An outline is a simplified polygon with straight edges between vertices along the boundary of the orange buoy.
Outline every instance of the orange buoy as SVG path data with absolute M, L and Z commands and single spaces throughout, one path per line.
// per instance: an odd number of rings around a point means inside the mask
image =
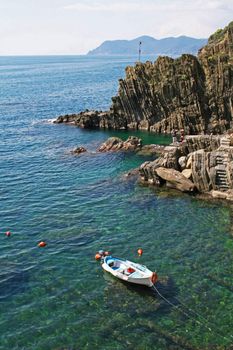
M 150 278 L 153 284 L 155 284 L 157 282 L 158 278 L 158 276 L 156 272 L 153 272 Z
M 8 237 L 12 236 L 11 235 L 11 232 L 9 231 L 8 231 L 4 234 Z
M 95 258 L 96 260 L 100 260 L 102 256 L 100 255 L 102 254 L 96 253 Z
M 143 249 L 141 248 L 139 248 L 138 251 L 137 251 L 139 256 L 142 256 L 143 253 Z
M 46 242 L 42 241 L 38 243 L 38 247 L 45 247 L 47 245 Z

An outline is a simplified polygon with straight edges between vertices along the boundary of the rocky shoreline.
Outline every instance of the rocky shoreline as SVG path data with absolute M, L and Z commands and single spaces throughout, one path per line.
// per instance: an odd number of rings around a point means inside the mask
M 126 79 L 119 79 L 119 88 L 117 96 L 112 98 L 112 107 L 107 111 L 86 111 L 76 114 L 60 116 L 56 119 L 55 124 L 65 123 L 88 129 L 141 130 L 159 133 L 171 133 L 173 129 L 183 130 L 186 136 L 182 143 L 174 143 L 160 150 L 154 145 L 143 147 L 140 140 L 135 137 L 131 137 L 125 142 L 117 138 L 111 138 L 100 147 L 99 152 L 125 150 L 156 154 L 160 153 L 159 157 L 153 161 L 143 163 L 139 169 L 139 178 L 140 182 L 147 185 L 165 186 L 191 193 L 209 193 L 215 198 L 221 198 L 233 200 L 233 143 L 231 133 L 227 133 L 233 126 L 233 21 L 227 27 L 211 35 L 206 46 L 199 51 L 198 57 L 186 54 L 176 59 L 165 57 L 160 57 L 154 62 L 138 63 L 133 67 L 126 67 Z M 78 148 L 74 153 L 78 154 L 83 153 L 84 149 Z
M 129 136 L 126 142 L 117 137 L 111 137 L 104 142 L 97 150 L 97 152 L 134 152 L 140 155 L 144 155 L 154 156 L 154 160 L 145 162 L 138 168 L 132 170 L 126 174 L 126 177 L 132 176 L 137 176 L 139 183 L 150 186 L 160 187 L 164 186 L 192 194 L 203 194 L 217 198 L 233 201 L 233 133 L 229 133 L 221 136 L 207 135 L 198 135 L 186 136 L 182 143 L 177 142 L 173 143 L 168 146 L 152 145 L 143 145 L 142 140 L 135 136 Z M 70 152 L 74 155 L 79 155 L 87 151 L 84 147 L 78 147 Z
M 180 145 L 173 144 L 169 146 L 165 147 L 163 155 L 151 162 L 145 162 L 139 167 L 140 180 L 143 184 L 160 186 L 165 184 L 168 187 L 174 188 L 183 192 L 196 193 L 203 193 L 208 194 L 215 198 L 233 200 L 233 139 L 231 135 L 217 136 L 199 135 L 186 137 L 184 142 Z

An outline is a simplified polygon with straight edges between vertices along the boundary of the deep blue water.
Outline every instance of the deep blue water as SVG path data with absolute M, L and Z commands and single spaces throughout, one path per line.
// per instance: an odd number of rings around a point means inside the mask
M 28 349 L 139 349 L 227 349 L 232 342 L 233 316 L 233 274 L 232 205 L 219 202 L 207 202 L 174 192 L 142 187 L 133 179 L 126 179 L 124 173 L 148 159 L 138 155 L 117 153 L 99 154 L 96 150 L 101 143 L 116 132 L 110 132 L 81 130 L 73 126 L 51 124 L 50 120 L 61 114 L 77 112 L 86 109 L 107 109 L 110 105 L 112 96 L 117 93 L 117 80 L 124 76 L 124 66 L 135 63 L 133 58 L 103 58 L 71 56 L 49 57 L 0 57 L 0 264 L 0 350 Z M 156 269 L 160 278 L 159 289 L 176 307 L 172 307 L 151 291 L 129 287 L 115 280 L 102 271 L 99 263 L 94 260 L 95 252 L 103 248 L 111 251 L 116 255 L 142 262 L 152 270 Z M 145 142 L 165 143 L 170 141 L 158 136 L 139 133 Z M 78 157 L 71 155 L 70 150 L 79 145 L 86 147 L 88 152 Z M 47 247 L 41 250 L 37 245 L 40 240 L 47 241 Z M 145 251 L 141 258 L 137 257 L 137 250 L 141 246 Z M 13 231 L 10 238 L 3 234 L 8 230 Z M 129 135 L 123 132 L 116 135 L 125 138 Z

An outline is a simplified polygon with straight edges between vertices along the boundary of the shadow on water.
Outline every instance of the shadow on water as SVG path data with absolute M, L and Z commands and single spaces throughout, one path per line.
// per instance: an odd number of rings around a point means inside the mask
M 131 332 L 140 330 L 145 340 L 147 337 L 153 338 L 154 347 L 149 347 L 155 349 L 165 348 L 168 350 L 182 350 L 180 349 L 192 350 L 196 349 L 189 342 L 185 337 L 174 334 L 166 327 L 174 323 L 168 318 L 174 307 L 178 307 L 179 303 L 176 297 L 178 290 L 172 278 L 168 277 L 162 279 L 156 283 L 156 287 L 160 294 L 164 296 L 171 304 L 165 302 L 156 291 L 155 289 L 144 286 L 131 284 L 117 279 L 105 272 L 104 278 L 107 283 L 105 290 L 105 307 L 107 312 L 116 315 L 112 319 L 101 331 L 101 335 L 107 339 L 111 339 L 111 333 L 113 326 L 116 332 L 120 337 L 122 329 L 118 329 L 118 324 L 115 318 L 124 319 L 128 328 L 130 324 Z M 126 349 L 135 349 L 135 345 L 129 346 Z M 162 325 L 163 319 L 166 321 Z
M 28 285 L 29 277 L 29 272 L 27 271 L 19 270 L 21 271 L 16 271 L 5 273 L 4 272 L 0 274 L 0 302 L 4 302 L 7 299 L 17 294 L 24 293 L 26 290 Z
M 109 297 L 111 300 L 111 304 L 114 299 L 115 305 L 118 305 L 118 299 L 122 300 L 128 297 L 130 300 L 133 296 L 134 300 L 138 296 L 141 301 L 142 298 L 145 302 L 149 298 L 153 299 L 154 303 L 154 308 L 148 310 L 145 308 L 143 312 L 144 315 L 150 315 L 156 311 L 157 316 L 166 314 L 171 312 L 172 307 L 172 303 L 175 307 L 179 307 L 179 302 L 176 297 L 178 294 L 178 289 L 175 284 L 173 279 L 169 277 L 164 278 L 157 282 L 156 285 L 156 289 L 145 286 L 129 283 L 125 281 L 115 278 L 107 273 L 104 273 L 104 278 L 108 283 L 106 290 L 107 294 L 110 293 Z M 157 289 L 160 294 L 170 302 L 170 304 L 160 297 L 156 290 Z M 118 291 L 115 294 L 114 291 Z

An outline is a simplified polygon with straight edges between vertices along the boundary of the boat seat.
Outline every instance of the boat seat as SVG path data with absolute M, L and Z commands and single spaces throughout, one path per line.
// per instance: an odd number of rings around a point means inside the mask
M 114 270 L 120 269 L 119 268 L 119 266 L 115 265 L 115 261 L 114 260 L 110 260 L 108 263 L 109 267 L 110 267 Z

